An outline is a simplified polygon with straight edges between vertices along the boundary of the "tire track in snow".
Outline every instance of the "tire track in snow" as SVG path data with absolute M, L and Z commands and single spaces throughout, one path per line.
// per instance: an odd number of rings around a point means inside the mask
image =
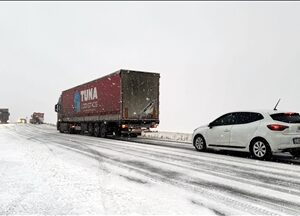
M 176 155 L 177 158 L 174 159 L 175 154 L 172 154 L 171 160 L 181 161 L 182 162 L 193 164 L 192 168 L 199 167 L 199 165 L 203 165 L 208 167 L 212 167 L 207 171 L 213 171 L 217 176 L 220 171 L 225 172 L 228 177 L 236 180 L 243 179 L 249 182 L 249 179 L 258 181 L 256 185 L 263 185 L 263 183 L 266 183 L 265 186 L 270 187 L 270 183 L 274 183 L 276 180 L 276 185 L 277 189 L 281 189 L 277 185 L 286 186 L 286 181 L 289 181 L 289 190 L 291 190 L 294 185 L 296 189 L 300 189 L 299 188 L 300 179 L 290 176 L 286 177 L 285 175 L 283 179 L 272 177 L 276 174 L 272 173 L 267 175 L 266 171 L 262 172 L 259 172 L 255 169 L 251 169 L 245 170 L 242 168 L 232 164 L 227 166 L 223 163 L 219 163 L 211 164 L 203 159 L 198 158 L 194 161 L 191 162 L 190 158 L 182 155 Z M 130 152 L 139 152 L 144 154 L 148 154 L 150 156 L 164 157 L 165 159 L 169 159 L 169 157 L 165 157 L 165 153 L 159 152 L 151 152 L 150 154 L 148 150 L 143 151 L 143 150 L 139 151 L 136 147 L 134 148 L 129 148 L 125 147 L 124 150 L 130 150 Z M 232 176 L 232 173 L 243 174 L 236 177 Z M 109 147 L 113 151 L 115 146 L 109 146 Z M 96 145 L 92 145 L 98 148 L 100 144 Z M 104 147 L 103 141 L 100 147 Z M 252 175 L 254 171 L 257 175 Z M 202 169 L 198 171 L 203 171 Z M 120 146 L 117 147 L 120 149 Z
M 58 143 L 60 145 L 66 145 L 70 148 L 76 149 L 81 152 L 86 152 L 92 154 L 99 154 L 98 150 L 93 150 L 93 148 L 99 148 L 100 151 L 105 149 L 110 151 L 117 152 L 124 154 L 130 154 L 136 158 L 140 158 L 144 160 L 152 160 L 166 164 L 166 161 L 162 161 L 157 159 L 153 159 L 153 155 L 157 158 L 162 158 L 160 157 L 168 152 L 157 152 L 159 148 L 153 148 L 154 150 L 149 155 L 149 148 L 145 148 L 143 151 L 144 146 L 125 146 L 132 144 L 124 143 L 117 143 L 117 141 L 109 141 L 101 139 L 90 138 L 86 139 L 86 136 L 82 138 L 78 136 L 76 141 L 69 139 L 75 136 L 64 136 L 63 134 L 59 134 L 60 136 L 53 134 L 53 136 L 46 137 L 51 141 L 53 139 L 52 144 L 57 144 L 57 140 L 58 141 L 63 141 L 63 143 Z M 106 155 L 106 156 L 101 153 L 101 157 L 111 162 L 113 162 L 112 165 L 117 162 L 117 166 L 119 166 L 135 170 L 137 172 L 142 172 L 145 176 L 149 175 L 149 170 L 159 175 L 159 179 L 156 175 L 156 178 L 166 183 L 171 183 L 178 186 L 184 184 L 183 187 L 190 188 L 192 184 L 199 193 L 199 187 L 203 187 L 202 190 L 206 187 L 206 194 L 208 194 L 212 187 L 207 184 L 211 182 L 209 182 L 204 184 L 202 179 L 201 181 L 204 185 L 200 186 L 195 183 L 200 180 L 191 181 L 190 184 L 186 184 L 185 180 L 178 180 L 174 182 L 169 178 L 173 176 L 172 175 L 177 177 L 180 176 L 179 174 L 169 173 L 168 170 L 163 170 L 157 167 L 155 169 L 148 166 L 147 167 L 147 163 L 135 162 L 122 160 L 112 157 L 115 155 Z M 224 202 L 230 204 L 231 202 L 238 206 L 242 210 L 243 208 L 247 208 L 257 213 L 262 214 L 267 214 L 269 213 L 276 214 L 277 211 L 271 211 L 264 209 L 258 206 L 257 209 L 253 207 L 253 202 L 247 205 L 240 203 L 233 199 L 229 201 L 225 198 Z M 178 160 L 179 162 L 183 162 L 181 158 L 184 157 L 185 161 L 190 159 L 186 156 L 180 155 L 175 155 L 170 151 L 168 157 L 172 160 Z M 259 202 L 264 200 L 266 205 L 274 206 L 274 201 L 279 202 L 276 199 L 268 200 L 264 197 L 253 197 Z M 288 212 L 292 214 L 299 213 L 299 211 L 291 209 L 282 210 L 283 208 L 281 205 L 276 207 L 282 208 L 280 212 L 284 213 Z M 90 146 L 86 149 L 81 149 L 82 142 L 86 142 L 87 140 L 91 140 L 83 145 L 92 145 L 92 149 Z M 210 194 L 210 197 L 217 199 L 222 200 L 220 196 L 214 197 L 214 194 Z M 41 132 L 41 137 L 37 139 L 45 139 L 42 130 Z M 249 200 L 252 196 L 247 195 L 249 196 L 245 198 Z M 194 167 L 185 167 L 189 170 Z M 160 149 L 166 149 L 166 147 L 160 147 Z M 172 166 L 178 166 L 178 164 L 172 164 Z M 295 205 L 290 203 L 285 203 L 288 205 Z M 215 184 L 216 188 L 223 186 L 223 185 L 216 186 Z M 225 165 L 219 162 L 220 166 Z M 30 128 L 27 133 L 30 134 Z M 230 167 L 230 164 L 224 164 Z M 269 166 L 273 169 L 274 169 L 274 166 Z M 225 193 L 224 192 L 224 187 L 221 192 Z M 290 173 L 293 169 L 289 169 Z M 226 192 L 229 192 L 228 187 Z M 267 202 L 272 202 L 268 205 Z M 193 160 L 195 158 L 189 158 Z M 203 171 L 202 169 L 197 171 Z M 236 190 L 235 193 L 239 193 Z M 102 143 L 97 143 L 100 141 Z M 158 171 L 162 170 L 162 172 Z M 154 177 L 150 175 L 150 177 Z
M 157 177 L 149 175 L 149 173 L 155 171 L 154 173 L 158 173 L 161 175 L 167 175 L 163 177 L 165 178 L 160 178 L 161 181 L 168 183 L 175 183 L 175 185 L 182 184 L 182 182 L 174 181 L 175 180 L 170 181 L 170 177 L 174 176 L 175 174 L 171 172 L 165 171 L 158 168 L 153 168 L 148 169 L 145 172 L 145 167 L 147 167 L 146 163 L 137 162 L 137 163 L 132 162 L 128 161 L 121 161 L 119 158 L 115 159 L 114 160 L 112 156 L 107 156 L 102 153 L 98 153 L 100 152 L 95 150 L 94 151 L 83 149 L 80 145 L 68 144 L 65 143 L 61 145 L 66 145 L 70 148 L 72 148 L 81 151 L 88 152 L 92 154 L 100 154 L 102 158 L 105 158 L 106 160 L 118 162 L 120 167 L 124 167 L 124 166 L 133 170 L 141 172 L 145 175 L 152 178 L 157 178 Z M 221 199 L 224 202 L 231 206 L 235 203 L 234 208 L 238 208 L 236 207 L 239 206 L 241 210 L 245 208 L 249 211 L 251 210 L 257 213 L 266 215 L 271 214 L 276 214 L 272 209 L 271 213 L 267 210 L 260 207 L 253 207 L 252 203 L 249 204 L 241 203 L 239 201 L 232 199 L 231 198 L 228 202 L 228 198 L 227 195 Z M 219 199 L 220 201 L 220 196 L 222 196 L 222 193 L 217 196 L 208 192 L 211 188 L 211 184 L 209 182 L 206 189 L 207 190 L 205 193 L 214 198 L 218 200 Z M 286 207 L 286 212 L 294 212 L 293 209 L 290 209 Z M 201 192 L 197 188 L 196 191 L 203 193 L 203 187 Z M 184 185 L 185 189 L 189 187 L 189 183 L 188 185 Z M 136 167 L 138 164 L 140 168 L 136 169 Z M 251 199 L 251 196 L 246 197 Z M 260 200 L 256 198 L 256 200 L 263 201 L 261 200 Z M 281 208 L 280 206 L 281 210 L 282 212 L 282 206 Z M 148 168 L 149 168 L 149 164 L 148 163 Z M 156 171 L 160 170 L 160 172 Z M 274 205 L 271 206 L 274 207 Z

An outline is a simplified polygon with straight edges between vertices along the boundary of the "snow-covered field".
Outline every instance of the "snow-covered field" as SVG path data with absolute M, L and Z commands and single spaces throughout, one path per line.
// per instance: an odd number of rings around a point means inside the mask
M 0 214 L 115 214 L 130 215 L 134 214 L 169 215 L 187 214 L 192 215 L 300 215 L 300 166 L 286 163 L 258 161 L 241 157 L 210 153 L 200 153 L 195 151 L 192 146 L 185 143 L 164 141 L 157 140 L 144 142 L 143 138 L 134 140 L 134 142 L 58 133 L 53 126 L 45 125 L 12 125 L 0 125 Z

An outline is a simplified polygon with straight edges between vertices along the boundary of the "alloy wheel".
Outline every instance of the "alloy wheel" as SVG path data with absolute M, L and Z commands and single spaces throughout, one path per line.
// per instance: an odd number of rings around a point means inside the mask
M 205 144 L 203 138 L 199 136 L 199 138 L 198 136 L 195 140 L 195 143 L 194 144 L 196 149 L 201 151 L 202 150 L 205 148 Z
M 260 141 L 256 141 L 253 146 L 253 153 L 257 158 L 261 158 L 265 157 L 265 156 L 267 152 L 267 147 L 264 142 Z

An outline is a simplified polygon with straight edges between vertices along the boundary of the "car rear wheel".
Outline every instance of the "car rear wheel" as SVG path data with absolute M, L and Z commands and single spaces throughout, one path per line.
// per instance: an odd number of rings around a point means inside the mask
M 195 137 L 194 140 L 193 144 L 194 146 L 197 151 L 205 151 L 206 149 L 206 143 L 203 137 L 199 135 Z
M 265 141 L 261 139 L 257 139 L 252 142 L 251 149 L 252 156 L 257 159 L 262 160 L 266 160 L 270 159 L 272 154 L 271 155 L 271 150 L 268 143 Z

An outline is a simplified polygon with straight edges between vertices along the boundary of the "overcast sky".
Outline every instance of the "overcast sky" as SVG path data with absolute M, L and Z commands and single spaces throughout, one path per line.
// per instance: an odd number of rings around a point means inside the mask
M 272 109 L 279 98 L 283 98 L 278 109 L 300 112 L 300 26 L 300 2 L 0 2 L 0 72 L 1 76 L 0 107 L 9 107 L 12 122 L 21 117 L 29 117 L 35 111 L 45 113 L 45 121 L 55 123 L 56 115 L 54 108 L 61 91 L 108 74 L 121 69 L 127 69 L 157 72 L 161 74 L 160 91 L 160 130 L 183 132 L 190 132 L 198 126 L 205 124 L 222 114 L 229 111 L 256 109 Z

